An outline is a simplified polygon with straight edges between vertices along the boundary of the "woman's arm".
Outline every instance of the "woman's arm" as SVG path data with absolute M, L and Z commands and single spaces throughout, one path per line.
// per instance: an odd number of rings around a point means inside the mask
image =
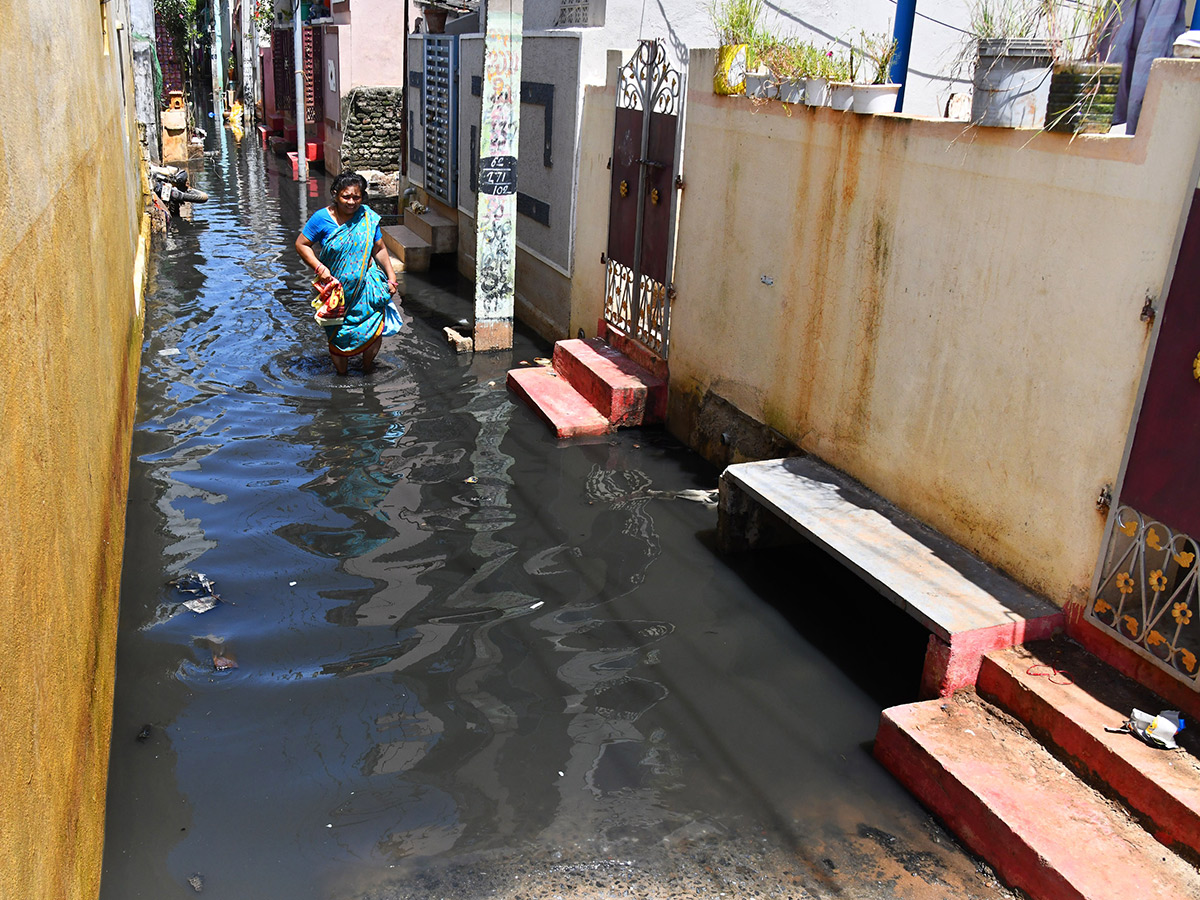
M 330 270 L 319 261 L 313 248 L 313 243 L 301 233 L 295 241 L 295 248 L 303 261 L 316 273 L 318 280 L 322 282 L 333 276 Z
M 397 279 L 392 266 L 390 256 L 383 241 L 378 239 L 374 245 L 373 252 L 373 256 L 378 265 L 382 268 L 386 275 L 389 292 L 393 295 L 397 294 L 398 284 Z

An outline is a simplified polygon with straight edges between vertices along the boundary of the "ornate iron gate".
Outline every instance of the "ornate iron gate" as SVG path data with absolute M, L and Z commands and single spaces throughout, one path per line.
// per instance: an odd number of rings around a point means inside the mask
M 678 176 L 681 150 L 685 77 L 670 65 L 663 42 L 644 40 L 620 73 L 616 103 L 608 243 L 605 257 L 606 273 L 605 320 L 664 359 L 668 356 L 670 303 L 674 293 L 672 282 L 677 196 L 682 183 Z
M 1090 619 L 1195 689 L 1200 690 L 1200 472 L 1195 456 L 1200 444 L 1200 192 L 1195 193 L 1162 317 L 1120 492 L 1109 526 L 1111 532 L 1098 582 L 1088 613 Z

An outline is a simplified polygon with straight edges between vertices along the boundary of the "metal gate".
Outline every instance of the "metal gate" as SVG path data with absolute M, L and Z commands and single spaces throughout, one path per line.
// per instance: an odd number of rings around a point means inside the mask
M 662 41 L 644 40 L 620 73 L 617 93 L 610 201 L 610 217 L 607 250 L 604 260 L 606 267 L 605 320 L 664 360 L 668 357 L 670 304 L 673 297 L 672 274 L 678 189 L 683 185 L 678 175 L 681 155 L 685 77 L 670 65 Z
M 1087 616 L 1095 623 L 1194 688 L 1200 690 L 1200 493 L 1200 468 L 1195 457 L 1200 446 L 1200 194 L 1195 193 L 1165 305 L 1118 498 L 1109 526 L 1111 533 Z
M 457 205 L 457 129 L 458 37 L 451 35 L 426 35 L 424 39 L 424 74 L 422 88 L 425 188 L 433 196 L 452 207 Z

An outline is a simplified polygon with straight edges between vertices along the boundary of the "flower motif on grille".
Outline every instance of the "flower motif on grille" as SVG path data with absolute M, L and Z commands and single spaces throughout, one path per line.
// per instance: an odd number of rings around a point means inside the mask
M 660 41 L 643 40 L 632 58 L 621 68 L 618 86 L 617 106 L 623 108 L 649 110 L 670 115 L 677 115 L 680 107 L 682 82 L 679 72 L 670 66 L 664 44 Z
M 1120 640 L 1129 644 L 1186 683 L 1199 691 L 1200 618 L 1192 614 L 1200 605 L 1200 572 L 1195 564 L 1200 547 L 1194 537 L 1175 531 L 1165 523 L 1148 518 L 1129 506 L 1118 507 L 1098 588 L 1089 609 L 1089 618 Z

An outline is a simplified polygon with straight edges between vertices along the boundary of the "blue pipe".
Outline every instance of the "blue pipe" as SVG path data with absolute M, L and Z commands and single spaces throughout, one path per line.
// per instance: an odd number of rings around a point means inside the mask
M 1190 27 L 1193 30 L 1200 29 L 1200 3 L 1199 1 L 1194 9 Z
M 917 0 L 896 0 L 897 4 L 894 32 L 895 52 L 889 72 L 890 81 L 900 85 L 895 110 L 901 112 L 903 107 L 914 23 L 915 19 Z

